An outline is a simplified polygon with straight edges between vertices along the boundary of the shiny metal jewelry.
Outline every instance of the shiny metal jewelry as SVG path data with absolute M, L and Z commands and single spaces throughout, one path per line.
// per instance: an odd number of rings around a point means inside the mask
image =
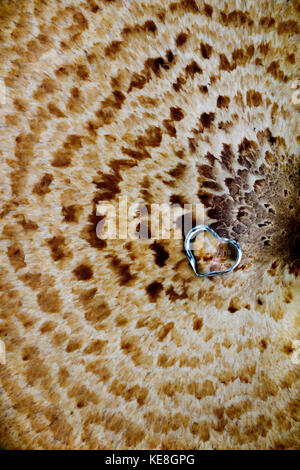
M 184 245 L 187 256 L 192 267 L 195 273 L 199 277 L 205 277 L 223 274 L 228 273 L 232 271 L 237 267 L 241 260 L 242 256 L 242 250 L 238 242 L 232 239 L 225 238 L 221 237 L 212 229 L 206 225 L 198 225 L 189 231 L 185 239 L 185 243 Z M 230 268 L 223 270 L 218 271 L 213 271 L 206 273 L 200 273 L 198 272 L 196 260 L 193 253 L 191 249 L 191 244 L 197 235 L 198 234 L 205 231 L 210 233 L 221 242 L 231 245 L 234 247 L 236 254 L 236 259 L 234 264 Z

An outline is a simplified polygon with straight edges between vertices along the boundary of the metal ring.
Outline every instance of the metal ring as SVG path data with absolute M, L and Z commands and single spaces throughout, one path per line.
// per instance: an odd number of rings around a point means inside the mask
M 212 229 L 206 225 L 198 225 L 189 231 L 185 239 L 185 243 L 184 245 L 187 256 L 192 267 L 195 273 L 199 277 L 205 277 L 224 274 L 233 271 L 237 267 L 241 260 L 242 256 L 242 250 L 239 244 L 236 240 L 221 237 Z M 205 232 L 205 231 L 209 232 L 216 238 L 222 242 L 229 244 L 235 247 L 236 253 L 236 260 L 234 264 L 229 268 L 225 270 L 218 271 L 214 271 L 207 273 L 199 273 L 197 269 L 197 265 L 196 260 L 192 251 L 190 247 L 191 243 L 198 233 Z

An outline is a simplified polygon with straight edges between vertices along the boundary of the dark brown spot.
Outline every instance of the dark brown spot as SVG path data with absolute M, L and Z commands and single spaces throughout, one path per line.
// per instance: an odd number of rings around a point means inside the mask
M 154 251 L 155 255 L 155 263 L 160 267 L 161 267 L 165 266 L 166 262 L 166 261 L 169 257 L 169 254 L 165 249 L 162 244 L 155 241 L 154 243 L 150 245 L 150 248 Z
M 207 94 L 208 92 L 208 87 L 206 85 L 203 85 L 199 86 L 199 90 L 204 94 Z
M 223 148 L 221 154 L 221 164 L 223 168 L 229 171 L 233 170 L 232 169 L 232 164 L 234 160 L 234 153 L 233 153 L 230 145 L 224 143 L 223 146 Z
M 264 350 L 267 348 L 267 343 L 265 339 L 262 339 L 259 344 L 260 344 L 261 349 Z
M 88 27 L 88 22 L 84 15 L 80 12 L 78 12 L 73 15 L 73 17 L 74 21 L 80 25 L 84 29 Z
M 19 112 L 25 113 L 27 109 L 27 106 L 25 101 L 21 99 L 17 99 L 17 97 L 14 101 L 15 106 Z
M 211 166 L 207 165 L 203 164 L 205 165 L 198 165 L 198 169 L 199 175 L 200 175 L 206 178 L 210 179 L 214 179 L 215 175 L 214 170 Z
M 146 31 L 148 31 L 154 33 L 156 32 L 157 28 L 154 22 L 155 21 L 149 20 L 145 22 L 142 28 Z
M 134 88 L 142 89 L 146 83 L 146 77 L 137 73 L 134 73 L 132 76 L 130 84 L 128 91 L 129 94 L 132 90 Z
M 260 20 L 259 24 L 265 28 L 270 28 L 275 25 L 275 22 L 274 18 L 270 17 L 262 17 Z
M 249 45 L 246 50 L 247 55 L 250 60 L 253 57 L 255 50 L 253 43 L 252 45 Z
M 223 96 L 219 95 L 217 101 L 217 107 L 220 108 L 228 108 L 230 102 L 230 98 L 227 96 Z
M 239 310 L 237 306 L 236 307 L 233 300 L 231 300 L 229 305 L 228 310 L 229 312 L 234 313 Z
M 50 113 L 54 115 L 55 117 L 60 118 L 66 117 L 66 116 L 55 104 L 51 103 L 48 104 L 48 109 Z
M 173 121 L 170 119 L 165 119 L 167 120 L 163 120 L 163 124 L 167 131 L 168 135 L 170 135 L 170 137 L 176 137 L 177 133 L 176 128 L 174 125 Z
M 254 22 L 253 21 L 249 16 L 248 13 L 244 13 L 243 11 L 239 10 L 234 10 L 227 15 L 223 12 L 221 12 L 221 16 L 222 22 L 226 25 L 232 24 L 233 26 L 237 27 L 246 26 L 244 25 L 252 26 Z
M 136 146 L 139 147 L 143 147 L 147 146 L 152 147 L 159 147 L 162 139 L 162 132 L 160 128 L 156 126 L 151 126 L 146 130 L 144 135 L 138 137 L 136 141 Z
M 204 128 L 210 128 L 211 125 L 214 120 L 215 114 L 213 112 L 207 113 L 206 112 L 201 114 L 200 120 Z
M 51 78 L 47 78 L 45 79 L 44 79 L 39 87 L 35 93 L 33 94 L 34 98 L 39 99 L 44 95 L 46 94 L 50 94 L 54 92 L 56 90 L 57 84 L 55 80 Z
M 181 47 L 186 42 L 188 37 L 186 33 L 181 33 L 177 36 L 176 41 L 176 45 L 177 47 Z
M 8 247 L 7 252 L 11 265 L 16 269 L 14 270 L 18 270 L 26 266 L 24 252 L 22 246 L 18 243 L 13 243 L 12 245 Z
M 147 286 L 146 290 L 148 295 L 151 302 L 155 302 L 157 299 L 160 293 L 163 289 L 163 285 L 159 282 L 155 281 L 153 282 Z
M 79 150 L 81 147 L 82 149 L 82 137 L 78 135 L 74 134 L 70 135 L 69 135 L 63 145 L 64 148 L 66 149 Z
M 212 17 L 213 9 L 210 5 L 205 3 L 204 6 L 204 11 L 206 15 L 207 16 L 211 18 Z
M 181 177 L 184 172 L 186 168 L 186 165 L 182 163 L 178 163 L 176 167 L 174 169 L 169 171 L 169 175 L 173 178 L 175 178 L 177 179 Z
M 25 346 L 22 350 L 22 360 L 25 361 L 31 360 L 39 356 L 39 351 L 37 347 L 33 346 Z
M 218 191 L 222 190 L 222 186 L 218 183 L 214 181 L 204 181 L 202 185 L 203 188 L 207 188 L 212 189 Z
M 91 3 L 90 5 L 90 9 L 92 12 L 93 13 L 97 13 L 99 11 L 99 7 L 94 3 Z
M 99 238 L 98 239 L 97 232 L 96 233 L 98 223 L 103 219 L 103 216 L 97 216 L 96 213 L 96 208 L 94 207 L 92 214 L 90 214 L 88 218 L 88 222 L 84 228 L 81 233 L 81 237 L 85 240 L 94 248 L 102 249 L 107 246 L 106 245 L 106 241 Z
M 170 113 L 171 119 L 176 120 L 174 121 L 179 121 L 183 119 L 184 117 L 184 113 L 181 108 L 177 107 L 171 107 L 170 109 Z
M 205 155 L 205 157 L 209 162 L 211 166 L 214 166 L 216 160 L 217 160 L 215 156 L 209 152 Z
M 183 199 L 181 195 L 175 195 L 175 194 L 170 196 L 170 203 L 175 205 L 176 204 L 181 206 L 182 208 L 184 205 L 185 204 Z
M 52 238 L 47 240 L 48 245 L 51 250 L 51 254 L 52 258 L 54 261 L 58 261 L 66 257 L 68 255 L 67 254 L 64 249 L 66 244 L 65 242 L 65 238 L 62 236 L 55 236 Z
M 120 285 L 127 285 L 137 277 L 135 275 L 131 274 L 130 269 L 130 265 L 126 263 L 124 263 L 116 256 L 112 256 L 111 263 L 111 265 L 115 270 L 117 274 L 120 278 Z
M 277 28 L 278 34 L 299 34 L 299 29 L 297 21 L 291 20 L 288 21 L 280 22 Z
M 286 354 L 288 355 L 293 353 L 294 349 L 292 345 L 293 344 L 288 343 L 290 344 L 286 344 L 282 347 L 282 351 Z
M 200 331 L 202 329 L 203 323 L 203 319 L 201 318 L 195 318 L 193 322 L 193 330 L 198 331 Z
M 60 311 L 61 305 L 61 301 L 59 297 L 58 292 L 54 289 L 53 289 L 48 288 L 44 289 L 38 294 L 37 299 L 39 305 L 42 310 L 47 313 L 59 313 Z
M 65 150 L 61 149 L 54 153 L 54 158 L 52 162 L 51 161 L 52 166 L 57 167 L 65 167 L 70 165 L 71 161 L 72 154 L 71 153 L 69 150 Z
M 295 62 L 295 55 L 294 53 L 292 54 L 288 54 L 287 57 L 288 62 L 292 64 L 295 64 L 296 60 Z
M 124 94 L 119 90 L 113 90 L 112 94 L 105 99 L 101 102 L 101 107 L 96 113 L 96 115 L 100 120 L 99 124 L 102 125 L 111 123 L 115 112 L 115 110 L 120 110 L 126 98 Z
M 244 49 L 235 49 L 232 54 L 232 58 L 235 64 L 242 65 L 244 65 L 247 61 L 247 57 L 243 50 Z
M 58 68 L 55 73 L 58 77 L 62 78 L 67 76 L 69 75 L 71 71 L 69 67 L 62 66 Z
M 100 176 L 99 180 L 94 180 L 93 182 L 100 191 L 95 195 L 94 202 L 96 203 L 102 200 L 106 200 L 113 199 L 120 191 L 119 184 L 122 180 L 121 169 L 125 168 L 131 168 L 136 166 L 137 162 L 127 159 L 120 159 L 116 160 L 111 160 L 110 165 L 113 171 L 107 174 L 99 172 Z
M 128 319 L 124 316 L 123 315 L 119 315 L 116 319 L 116 325 L 120 327 L 124 326 L 128 323 Z
M 185 70 L 187 75 L 193 76 L 197 73 L 201 74 L 202 72 L 202 70 L 200 66 L 194 61 L 191 62 L 191 63 L 186 66 Z
M 262 98 L 261 93 L 254 90 L 248 90 L 247 93 L 247 104 L 250 108 L 252 106 L 257 107 L 261 105 L 262 105 Z
M 261 43 L 259 46 L 259 52 L 264 56 L 266 56 L 268 52 L 270 47 L 270 43 L 269 42 L 267 43 Z
M 121 149 L 123 153 L 135 159 L 136 160 L 142 160 L 146 158 L 150 158 L 152 156 L 144 149 L 142 152 L 140 151 L 135 150 L 123 147 Z
M 220 58 L 220 62 L 219 66 L 220 70 L 231 71 L 232 69 L 232 67 L 226 56 L 224 54 L 220 54 L 219 56 Z
M 192 434 L 197 436 L 202 442 L 206 442 L 209 440 L 210 436 L 210 429 L 208 423 L 203 420 L 199 422 L 193 422 L 193 423 L 190 428 L 190 430 Z
M 295 260 L 289 267 L 289 273 L 295 275 L 293 276 L 298 277 L 300 274 L 300 260 Z
M 214 383 L 210 380 L 206 380 L 203 382 L 192 382 L 188 383 L 187 387 L 188 393 L 192 394 L 193 395 L 199 400 L 207 396 L 214 396 L 215 394 L 215 387 Z
M 175 58 L 173 53 L 170 49 L 167 53 L 167 59 L 169 63 L 173 62 L 174 58 Z
M 74 204 L 73 205 L 65 206 L 63 204 L 62 209 L 62 213 L 65 222 L 77 222 L 78 220 L 78 218 L 79 206 L 78 206 Z
M 81 65 L 77 65 L 76 69 L 76 73 L 78 77 L 82 80 L 88 80 L 89 76 L 89 72 L 87 66 L 83 64 L 79 64 Z
M 73 272 L 74 274 L 78 280 L 86 281 L 91 279 L 93 275 L 93 271 L 90 266 L 82 264 L 73 270 Z
M 55 322 L 49 321 L 47 321 L 43 323 L 40 328 L 40 331 L 42 334 L 51 332 L 52 330 L 56 328 L 57 324 Z
M 196 13 L 200 10 L 199 9 L 195 0 L 182 0 L 181 4 L 178 4 L 181 6 L 182 4 L 183 11 L 187 11 L 192 13 Z
M 22 215 L 22 218 L 20 222 L 17 222 L 21 224 L 25 231 L 26 230 L 37 230 L 38 228 L 38 224 L 31 220 L 30 219 L 26 219 L 24 215 Z
M 257 145 L 254 141 L 250 141 L 245 137 L 239 146 L 238 149 L 239 154 L 238 161 L 244 167 L 249 169 L 253 164 L 257 156 Z
M 66 347 L 65 351 L 68 353 L 74 352 L 75 351 L 81 348 L 82 344 L 82 340 L 78 338 L 71 338 L 69 342 Z
M 176 292 L 173 285 L 172 285 L 168 287 L 166 291 L 166 294 L 169 298 L 171 302 L 175 302 L 182 299 L 186 299 L 188 297 L 186 291 L 185 293 L 185 288 L 182 293 L 183 294 L 178 294 L 180 293 Z
M 173 87 L 177 93 L 178 92 L 179 92 L 184 84 L 186 83 L 186 80 L 182 77 L 178 77 L 175 83 L 173 83 Z
M 143 73 L 146 75 L 148 81 L 151 77 L 150 71 L 152 70 L 156 75 L 159 75 L 160 69 L 169 69 L 169 63 L 166 63 L 164 59 L 162 57 L 159 57 L 155 58 L 149 58 L 145 61 Z
M 103 322 L 111 315 L 111 311 L 107 304 L 102 298 L 103 297 L 95 297 L 95 299 L 93 299 L 88 303 L 87 308 L 85 315 L 86 320 L 92 323 L 95 329 L 101 329 L 102 327 Z
M 212 51 L 212 46 L 206 43 L 201 43 L 200 47 L 201 51 L 201 53 L 204 59 L 209 59 L 211 57 Z
M 225 181 L 225 183 L 229 190 L 229 192 L 232 197 L 236 197 L 234 196 L 239 193 L 240 189 L 240 182 L 239 178 L 226 178 Z M 242 218 L 244 214 L 246 213 L 242 211 L 238 213 L 238 218 Z
M 165 325 L 164 325 L 158 330 L 157 335 L 159 341 L 163 341 L 168 334 L 174 327 L 174 322 L 170 322 Z
M 99 340 L 94 340 L 85 348 L 83 352 L 86 354 L 91 354 L 100 355 L 108 341 L 105 340 L 102 340 L 98 339 Z
M 53 180 L 53 176 L 51 174 L 47 173 L 42 177 L 42 178 L 39 183 L 37 183 L 34 185 L 33 192 L 41 196 L 49 192 L 50 192 L 50 185 Z
M 231 126 L 232 128 L 232 121 L 228 121 L 224 122 L 225 121 L 220 121 L 218 124 L 218 129 L 224 130 L 226 132 Z
M 112 59 L 115 59 L 121 48 L 122 41 L 113 41 L 105 48 L 105 52 L 104 50 L 106 56 Z
M 97 195 L 97 203 L 101 200 L 106 200 L 113 199 L 120 191 L 118 184 L 121 180 L 122 179 L 120 176 L 113 174 L 102 174 L 101 177 L 100 181 L 93 181 L 93 183 L 98 187 L 96 188 L 101 189 L 101 194 L 100 191 Z

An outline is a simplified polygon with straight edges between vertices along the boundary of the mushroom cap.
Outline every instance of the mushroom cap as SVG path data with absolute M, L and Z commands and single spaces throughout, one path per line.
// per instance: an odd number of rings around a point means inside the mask
M 0 365 L 0 447 L 4 449 L 298 449 L 300 444 L 299 411 L 300 348 L 299 171 L 299 70 L 297 62 L 300 10 L 298 1 L 264 1 L 236 1 L 103 1 L 93 0 L 46 2 L 8 0 L 0 3 L 0 189 L 1 193 L 0 270 L 1 315 L 0 338 L 6 347 L 6 364 Z M 182 236 L 168 238 L 124 237 L 106 239 L 96 233 L 108 210 L 119 216 L 126 203 L 134 209 L 128 217 L 131 235 L 145 227 L 150 235 L 159 219 L 136 219 L 136 211 L 152 214 L 153 204 L 193 205 L 189 221 L 209 224 L 221 236 L 238 240 L 243 250 L 243 259 L 234 273 L 210 278 L 196 278 L 185 255 Z M 118 217 L 118 230 L 127 216 Z M 199 219 L 192 211 L 200 208 Z

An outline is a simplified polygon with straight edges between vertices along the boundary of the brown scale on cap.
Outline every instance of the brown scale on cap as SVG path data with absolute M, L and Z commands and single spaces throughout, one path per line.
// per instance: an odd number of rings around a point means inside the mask
M 299 107 L 293 103 L 293 84 L 297 77 L 300 11 L 298 1 L 247 2 L 247 11 L 228 1 L 177 0 L 133 2 L 85 0 L 46 2 L 8 0 L 0 4 L 0 73 L 7 101 L 0 100 L 1 155 L 0 266 L 0 339 L 6 343 L 7 365 L 0 365 L 0 448 L 11 449 L 299 449 L 299 366 L 293 362 L 300 328 L 299 311 Z M 181 239 L 100 240 L 96 234 L 97 224 L 106 220 L 95 208 L 104 204 L 118 205 L 118 198 L 125 196 L 151 211 L 151 203 L 200 204 L 205 217 L 199 221 L 191 210 L 185 217 L 191 225 L 206 222 L 221 235 L 238 239 L 244 251 L 239 268 L 229 275 L 199 280 L 189 266 Z M 212 268 L 228 262 L 228 247 L 222 245 L 205 255 Z M 154 234 L 154 228 L 148 220 L 138 223 Z M 175 221 L 180 228 L 182 215 Z

